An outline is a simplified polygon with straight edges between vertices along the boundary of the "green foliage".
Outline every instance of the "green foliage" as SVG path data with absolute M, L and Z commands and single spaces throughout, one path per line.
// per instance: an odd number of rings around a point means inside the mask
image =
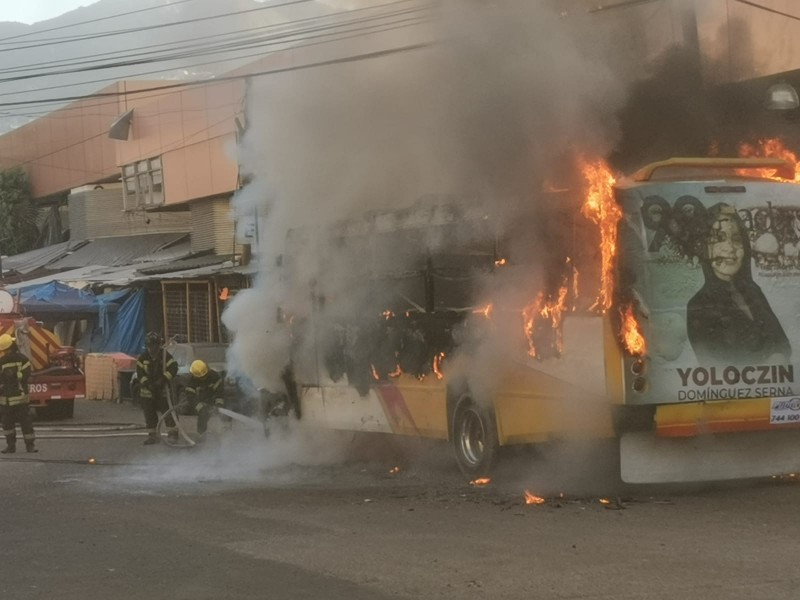
M 0 172 L 0 254 L 13 255 L 35 248 L 39 233 L 37 225 L 37 210 L 30 193 L 30 187 L 26 172 L 21 167 Z

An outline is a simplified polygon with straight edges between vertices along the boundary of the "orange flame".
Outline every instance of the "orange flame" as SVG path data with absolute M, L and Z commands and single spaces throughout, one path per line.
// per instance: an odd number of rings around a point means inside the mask
M 642 356 L 646 351 L 646 343 L 639 324 L 634 315 L 632 306 L 628 305 L 625 309 L 621 311 L 622 320 L 621 335 L 625 347 L 632 356 Z
M 396 474 L 400 472 L 400 468 L 399 466 L 395 466 L 389 470 L 389 474 Z
M 600 504 L 606 505 L 610 505 L 611 503 L 611 501 L 605 498 L 600 498 L 599 501 Z
M 743 143 L 739 144 L 738 151 L 740 157 L 747 158 L 755 157 L 768 158 L 777 158 L 786 160 L 795 165 L 795 175 L 793 180 L 786 179 L 779 177 L 774 169 L 753 169 L 748 171 L 755 171 L 761 177 L 787 182 L 787 181 L 800 182 L 800 167 L 796 153 L 788 149 L 780 138 L 767 138 L 758 140 L 755 144 Z
M 493 309 L 493 305 L 494 304 L 490 303 L 485 306 L 486 307 L 475 309 L 471 312 L 474 314 L 481 314 L 487 319 L 491 318 L 491 316 Z
M 492 479 L 488 478 L 477 478 L 477 479 L 470 481 L 470 485 L 477 487 L 482 487 L 490 484 Z
M 497 260 L 496 259 L 495 264 L 497 266 L 503 266 L 507 264 L 507 260 L 505 258 L 501 258 Z
M 566 261 L 569 266 L 570 264 L 572 279 L 572 296 L 573 300 L 572 311 L 577 311 L 577 303 L 576 301 L 579 297 L 579 273 L 577 268 L 574 264 L 571 257 L 567 257 Z
M 613 187 L 616 181 L 610 169 L 604 162 L 599 160 L 591 163 L 581 159 L 581 168 L 588 187 L 585 200 L 581 210 L 582 214 L 599 225 L 600 231 L 601 261 L 601 279 L 600 288 L 597 299 L 591 309 L 598 309 L 602 312 L 608 311 L 612 303 L 614 258 L 617 250 L 617 224 L 622 215 L 622 211 L 615 201 L 613 191 Z
M 395 370 L 388 374 L 389 377 L 395 378 L 400 376 L 404 373 L 398 363 Z
M 383 318 L 387 320 L 391 319 L 395 316 L 394 312 L 390 310 L 384 310 L 382 313 Z
M 525 503 L 529 505 L 531 504 L 538 505 L 544 504 L 547 501 L 543 498 L 535 495 L 530 492 L 528 489 L 524 490 Z
M 371 365 L 371 369 L 372 377 L 376 380 L 380 380 L 380 377 L 374 365 Z
M 438 380 L 443 379 L 443 375 L 441 369 L 442 360 L 444 359 L 446 355 L 444 352 L 440 352 L 433 358 L 432 369 Z
M 219 298 L 221 301 L 225 301 L 229 299 L 230 295 L 229 294 L 229 290 L 227 287 L 223 287 L 221 291 L 220 292 Z
M 563 314 L 566 308 L 566 300 L 569 289 L 563 285 L 559 290 L 557 298 L 545 303 L 543 293 L 539 292 L 534 300 L 525 307 L 522 312 L 524 332 L 528 342 L 530 357 L 537 358 L 540 354 L 536 347 L 535 330 L 537 322 L 540 318 L 546 318 L 554 332 L 553 349 L 560 354 L 563 350 L 563 333 L 562 328 Z

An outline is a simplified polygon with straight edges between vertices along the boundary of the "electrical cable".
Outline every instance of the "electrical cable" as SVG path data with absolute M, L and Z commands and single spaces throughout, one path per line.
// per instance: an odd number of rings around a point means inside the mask
M 217 19 L 233 17 L 241 15 L 299 4 L 312 2 L 316 0 L 283 0 L 282 2 L 236 12 L 232 12 L 172 22 L 133 28 L 109 31 L 81 36 L 76 36 L 69 39 L 58 39 L 42 40 L 43 43 L 7 48 L 0 48 L 0 53 L 35 48 L 44 46 L 49 47 L 66 43 L 92 40 L 119 35 L 129 34 L 190 24 Z
M 431 47 L 433 44 L 425 42 L 332 59 L 319 61 L 298 65 L 249 73 L 240 75 L 223 76 L 209 80 L 189 81 L 122 92 L 100 92 L 88 95 L 74 96 L 67 96 L 56 98 L 10 102 L 0 102 L 0 108 L 7 107 L 62 103 L 95 98 L 116 98 L 151 92 L 162 92 L 166 90 L 177 89 L 200 85 L 253 78 L 303 70 L 314 68 L 369 60 Z
M 352 29 L 348 31 L 357 32 L 353 35 L 342 35 L 343 32 L 334 32 L 335 37 L 314 42 L 292 46 L 291 49 L 300 48 L 356 38 L 365 35 L 371 35 L 401 28 L 413 26 L 424 21 L 418 20 L 406 19 L 402 21 L 397 21 L 397 25 L 381 24 L 360 28 Z M 227 62 L 249 58 L 263 57 L 273 53 L 258 53 L 230 58 L 220 61 L 213 61 L 184 66 L 193 66 L 213 64 L 217 62 Z M 18 106 L 34 103 L 39 104 L 60 104 L 64 101 L 60 99 L 40 99 L 29 101 L 20 101 L 13 105 Z M 46 88 L 40 88 L 31 91 L 42 91 L 67 87 L 74 87 L 75 83 L 56 86 L 50 86 Z M 103 79 L 83 83 L 100 83 L 110 81 L 119 81 L 118 77 L 109 79 Z M 309 36 L 305 39 L 322 38 L 328 37 L 332 34 L 324 34 L 317 36 Z M 18 95 L 23 92 L 8 92 L 0 94 L 0 96 Z M 78 98 L 90 98 L 98 94 L 89 94 Z M 141 76 L 154 73 L 154 71 L 135 74 Z M 118 96 L 130 94 L 135 92 L 118 92 Z M 171 71 L 175 68 L 167 68 L 155 72 Z M 208 82 L 210 80 L 204 80 L 194 83 L 197 85 Z M 160 89 L 165 89 L 171 86 L 159 86 Z M 280 49 L 273 52 L 280 52 L 286 49 Z
M 794 15 L 777 10 L 757 3 L 750 0 L 734 0 L 734 1 L 771 13 L 788 18 L 794 20 L 800 21 L 800 16 Z
M 31 31 L 13 36 L 6 37 L 0 44 L 1 45 L 9 44 L 11 40 L 18 39 L 64 29 L 81 26 L 102 21 L 131 15 L 149 11 L 167 8 L 196 0 L 175 0 L 169 4 L 155 6 L 98 18 L 36 31 Z
M 324 31 L 334 28 L 342 28 L 357 24 L 420 12 L 420 8 L 395 12 L 385 15 L 374 16 L 342 23 L 331 24 L 303 30 L 295 30 L 244 42 L 238 42 L 232 49 L 229 45 L 210 46 L 198 46 L 202 51 L 181 54 L 167 55 L 115 63 L 108 63 L 92 66 L 43 73 L 39 72 L 30 74 L 0 78 L 0 84 L 15 81 L 109 69 L 176 60 L 225 52 L 241 51 L 256 48 L 261 48 L 277 44 L 284 44 L 294 40 L 282 38 L 291 38 L 309 33 Z M 309 36 L 304 39 L 312 39 L 329 35 L 334 35 L 339 32 L 325 33 L 320 36 Z M 233 57 L 218 60 L 213 63 L 198 63 L 204 65 L 237 59 Z M 374 27 L 399 24 L 394 23 L 375 25 Z M 184 68 L 199 65 L 182 65 L 177 68 Z M 344 30 L 342 33 L 348 33 L 359 30 Z M 40 91 L 53 88 L 40 88 L 32 91 Z M 82 82 L 82 84 L 95 83 L 96 81 Z M 69 84 L 61 87 L 68 87 L 76 84 Z
M 219 34 L 204 36 L 203 43 L 210 39 L 245 32 L 258 31 L 263 29 L 282 28 L 296 24 L 312 21 L 330 19 L 345 15 L 349 15 L 369 11 L 375 11 L 395 5 L 400 4 L 406 4 L 410 2 L 426 2 L 426 0 L 393 0 L 393 1 L 371 6 L 354 9 L 343 10 L 316 16 L 297 19 L 236 31 L 227 32 Z M 41 62 L 36 64 L 25 65 L 30 68 L 38 68 L 42 65 L 67 62 L 72 59 L 61 59 L 56 61 Z M 148 45 L 151 48 L 174 45 L 184 42 L 180 42 L 164 42 Z M 119 54 L 115 52 L 107 52 L 99 55 L 99 56 Z M 97 58 L 98 54 L 89 56 L 83 56 L 77 58 Z M 42 47 L 47 47 L 49 44 L 42 44 Z M 2 69 L 0 72 L 6 71 L 9 69 Z M 25 67 L 19 67 L 20 70 Z
M 44 111 L 23 113 L 6 111 L 0 111 L 7 118 L 12 118 L 16 116 L 23 116 L 38 117 L 52 114 L 53 110 L 46 110 Z M 340 41 L 359 37 L 364 34 L 345 36 L 339 37 L 333 40 L 327 40 L 320 42 L 316 42 L 293 47 L 294 48 L 304 48 L 331 42 L 332 41 Z M 43 105 L 52 104 L 62 104 L 63 102 L 59 100 L 40 100 L 36 101 L 29 101 L 18 103 L 24 105 L 32 102 Z M 95 108 L 105 106 L 116 105 L 116 100 L 111 100 L 106 102 L 97 102 L 91 106 Z M 115 99 L 120 96 L 127 96 L 144 90 L 136 90 L 128 92 L 119 92 L 112 95 Z M 218 78 L 213 80 L 206 80 L 191 82 L 191 85 L 199 85 L 211 83 L 221 80 Z M 391 27 L 391 28 L 376 30 L 369 33 L 380 33 L 395 30 L 402 27 Z M 163 94 L 153 94 L 148 97 L 151 99 L 167 95 L 172 92 L 168 92 Z M 62 117 L 52 117 L 55 118 L 72 119 L 76 117 L 70 115 L 66 115 Z M 0 93 L 0 97 L 7 95 L 16 95 L 13 93 Z M 92 95 L 78 97 L 82 99 L 91 99 Z M 153 89 L 163 89 L 173 87 L 171 86 L 162 86 Z M 258 53 L 250 56 L 267 56 L 262 53 Z M 107 117 L 109 115 L 101 114 L 95 114 L 95 116 Z M 184 111 L 171 111 L 174 113 L 181 113 Z M 82 116 L 87 116 L 85 112 L 81 112 Z M 72 87 L 70 86 L 53 86 L 56 87 Z M 229 106 L 231 103 L 227 103 L 223 106 Z M 241 77 L 247 78 L 248 74 Z
M 626 1 L 608 5 L 603 5 L 593 8 L 587 10 L 588 13 L 592 14 L 616 9 L 625 8 L 655 2 L 661 0 L 628 0 Z

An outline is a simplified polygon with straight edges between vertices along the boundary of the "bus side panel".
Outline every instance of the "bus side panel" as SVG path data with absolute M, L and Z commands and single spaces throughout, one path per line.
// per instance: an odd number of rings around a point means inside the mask
M 510 364 L 502 385 L 495 395 L 494 402 L 500 445 L 543 441 L 553 437 L 587 436 L 596 437 L 609 437 L 613 435 L 611 402 L 607 394 L 606 354 L 608 345 L 617 343 L 606 339 L 611 329 L 603 324 L 607 319 L 597 316 L 570 316 L 564 318 L 564 351 L 560 357 Z M 612 360 L 618 356 L 618 350 L 614 350 Z
M 384 382 L 376 382 L 365 396 L 359 395 L 355 388 L 347 385 L 306 386 L 301 393 L 301 407 L 304 420 L 336 429 L 356 431 L 391 433 L 441 439 L 447 439 L 448 435 L 446 407 L 446 389 L 442 382 L 429 379 L 421 381 L 405 375 L 395 380 Z

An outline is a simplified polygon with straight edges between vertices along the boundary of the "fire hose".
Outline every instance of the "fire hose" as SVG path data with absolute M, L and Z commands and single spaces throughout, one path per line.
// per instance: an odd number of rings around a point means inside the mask
M 191 448 L 197 444 L 186 432 L 181 424 L 178 409 L 178 405 L 173 404 L 172 393 L 172 389 L 168 386 L 166 389 L 166 395 L 169 409 L 162 414 L 157 424 L 156 429 L 159 439 L 168 446 L 174 448 Z M 162 435 L 162 425 L 166 426 L 166 419 L 172 418 L 178 433 L 177 439 L 173 439 L 168 435 Z
M 140 436 L 146 435 L 143 425 L 131 424 L 77 424 L 73 425 L 67 424 L 57 426 L 37 426 L 36 431 L 37 439 L 83 439 L 110 438 Z
M 179 412 L 180 407 L 172 404 L 171 395 L 168 395 L 169 410 L 162 414 L 157 426 L 157 431 L 161 440 L 168 446 L 174 448 L 189 448 L 198 444 L 188 435 L 180 423 Z M 232 420 L 240 422 L 261 429 L 265 428 L 265 423 L 259 420 L 230 410 L 219 406 L 216 411 L 220 414 Z M 177 442 L 169 437 L 162 434 L 162 424 L 165 425 L 169 416 L 172 416 L 178 430 L 179 436 Z M 266 428 L 264 433 L 267 434 Z

